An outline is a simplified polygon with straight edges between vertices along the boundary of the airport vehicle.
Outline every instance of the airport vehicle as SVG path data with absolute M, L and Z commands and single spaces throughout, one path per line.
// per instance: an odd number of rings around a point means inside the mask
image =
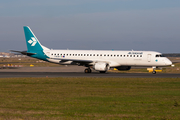
M 162 56 L 162 54 L 158 52 L 150 51 L 117 51 L 111 50 L 113 51 L 103 50 L 52 50 L 44 46 L 39 42 L 37 38 L 28 26 L 24 26 L 24 30 L 26 41 L 27 47 L 27 51 L 17 51 L 11 50 L 14 52 L 18 52 L 31 57 L 54 63 L 56 63 L 64 65 L 76 65 L 88 67 L 83 71 L 86 73 L 91 73 L 91 69 L 93 69 L 100 72 L 101 73 L 105 73 L 111 68 L 115 68 L 119 70 L 130 70 L 132 66 L 137 66 L 152 67 L 153 69 L 153 74 L 156 74 L 156 68 L 159 67 L 168 66 L 172 65 L 172 62 L 167 58 Z

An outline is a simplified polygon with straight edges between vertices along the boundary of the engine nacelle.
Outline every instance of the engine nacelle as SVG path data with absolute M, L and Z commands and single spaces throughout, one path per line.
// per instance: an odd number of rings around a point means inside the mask
M 94 67 L 93 65 L 94 70 L 99 71 L 108 71 L 110 69 L 109 64 L 102 62 L 97 62 L 99 63 L 95 63 Z
M 123 70 L 121 71 L 126 70 L 130 70 L 131 68 L 131 66 L 120 66 L 115 68 L 118 69 L 119 71 Z

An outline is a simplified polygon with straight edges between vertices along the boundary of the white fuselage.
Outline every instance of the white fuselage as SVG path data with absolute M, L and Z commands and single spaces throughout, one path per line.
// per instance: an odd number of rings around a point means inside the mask
M 162 57 L 161 54 L 162 53 L 151 51 L 109 51 L 91 50 L 44 50 L 44 53 L 49 57 L 48 61 L 56 63 L 65 64 L 72 64 L 73 59 L 74 60 L 90 60 L 94 62 L 91 63 L 93 66 L 94 63 L 99 62 L 104 62 L 108 63 L 110 67 L 125 66 L 150 66 L 154 67 L 167 66 L 172 64 L 172 62 L 168 59 L 166 57 Z M 65 60 L 68 59 L 69 61 L 62 61 Z M 72 61 L 70 61 L 71 60 L 72 58 Z
M 87 73 L 91 73 L 91 68 L 102 73 L 104 73 L 113 67 L 119 70 L 130 70 L 131 66 L 139 66 L 152 67 L 154 75 L 156 73 L 155 68 L 158 67 L 171 65 L 172 63 L 170 60 L 165 57 L 162 57 L 161 53 L 152 51 L 121 51 L 93 50 L 51 50 L 40 43 L 37 38 L 32 31 L 28 26 L 23 26 L 26 40 L 27 50 L 28 51 L 15 51 L 13 52 L 18 52 L 35 58 L 51 62 L 60 64 L 81 65 L 87 67 L 84 72 Z

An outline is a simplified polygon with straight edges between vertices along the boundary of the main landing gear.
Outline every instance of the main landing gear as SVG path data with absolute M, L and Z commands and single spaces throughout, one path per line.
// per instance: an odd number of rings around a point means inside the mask
M 88 68 L 83 71 L 86 73 L 91 73 L 93 71 L 89 68 Z

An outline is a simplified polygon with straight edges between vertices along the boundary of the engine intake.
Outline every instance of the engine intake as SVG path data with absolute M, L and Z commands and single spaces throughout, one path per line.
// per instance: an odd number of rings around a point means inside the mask
M 95 63 L 94 67 L 93 65 L 94 70 L 99 71 L 108 71 L 110 68 L 108 63 L 100 62 L 96 63 Z

